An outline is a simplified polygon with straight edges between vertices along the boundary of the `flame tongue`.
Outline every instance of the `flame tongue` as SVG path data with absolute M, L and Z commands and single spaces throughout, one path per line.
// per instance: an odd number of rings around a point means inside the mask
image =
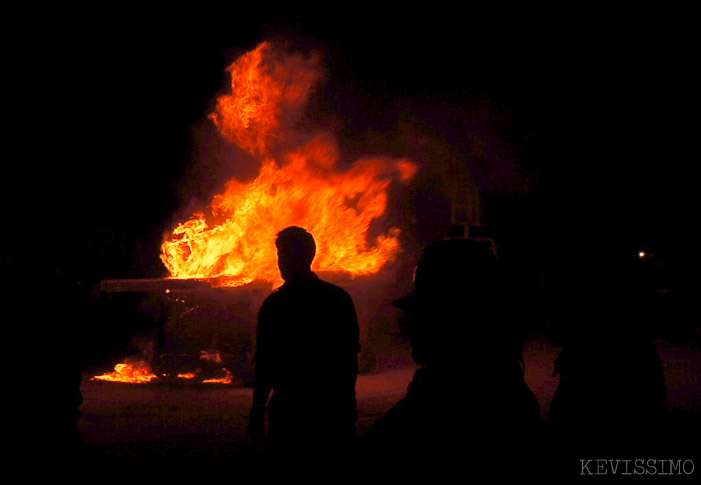
M 320 77 L 317 57 L 304 58 L 298 55 L 284 55 L 276 50 L 270 43 L 264 42 L 253 51 L 244 55 L 228 68 L 231 78 L 232 94 L 221 96 L 218 100 L 217 111 L 210 116 L 225 137 L 232 142 L 253 154 L 264 154 L 268 152 L 270 143 L 294 135 L 290 125 L 301 112 L 307 102 L 310 90 Z
M 291 225 L 303 226 L 315 236 L 318 249 L 313 268 L 317 271 L 344 271 L 356 276 L 375 273 L 399 251 L 399 229 L 392 229 L 369 244 L 368 235 L 371 223 L 385 213 L 388 198 L 387 189 L 393 180 L 409 180 L 417 169 L 410 161 L 380 157 L 361 159 L 345 172 L 338 171 L 339 151 L 335 141 L 328 135 L 319 135 L 276 158 L 271 157 L 271 141 L 296 137 L 289 121 L 306 103 L 310 87 L 319 78 L 315 60 L 278 56 L 267 42 L 229 67 L 232 77 L 232 94 L 221 97 L 213 120 L 226 138 L 261 158 L 260 174 L 247 185 L 235 180 L 229 181 L 224 192 L 215 197 L 207 213 L 198 213 L 175 229 L 170 239 L 163 243 L 161 258 L 174 278 L 225 278 L 227 285 L 234 286 L 260 279 L 275 281 L 279 280 L 274 243 L 276 233 Z

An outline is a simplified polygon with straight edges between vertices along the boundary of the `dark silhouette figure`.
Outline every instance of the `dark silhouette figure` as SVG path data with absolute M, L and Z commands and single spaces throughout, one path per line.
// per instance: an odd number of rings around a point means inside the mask
M 499 263 L 487 245 L 471 239 L 453 239 L 437 242 L 427 247 L 416 269 L 413 294 L 393 302 L 405 313 L 404 327 L 412 346 L 414 359 L 420 365 L 404 398 L 369 429 L 361 441 L 363 458 L 376 466 L 389 466 L 388 472 L 403 471 L 410 475 L 417 473 L 459 473 L 461 479 L 497 478 L 513 472 L 521 477 L 538 468 L 532 461 L 543 426 L 537 401 L 524 380 L 517 317 L 510 310 L 509 286 L 503 279 Z
M 559 378 L 559 384 L 552 401 L 549 416 L 563 474 L 580 474 L 580 460 L 594 457 L 640 459 L 662 451 L 669 452 L 671 442 L 663 437 L 667 412 L 665 383 L 662 365 L 652 339 L 655 289 L 648 267 L 633 247 L 621 242 L 591 242 L 580 255 L 575 265 L 567 267 L 569 275 L 560 279 L 553 307 L 560 309 L 558 338 L 563 347 L 555 363 L 555 371 Z
M 330 459 L 345 459 L 355 440 L 357 357 L 359 350 L 359 331 L 355 308 L 351 298 L 345 290 L 320 279 L 310 268 L 316 249 L 312 235 L 300 227 L 291 227 L 279 232 L 276 242 L 279 268 L 285 282 L 265 300 L 259 312 L 256 347 L 254 401 L 250 416 L 249 433 L 253 439 L 262 444 L 273 459 L 302 463 L 314 460 L 315 465 L 323 457 Z M 266 405 L 269 419 L 268 437 L 264 440 L 264 420 Z

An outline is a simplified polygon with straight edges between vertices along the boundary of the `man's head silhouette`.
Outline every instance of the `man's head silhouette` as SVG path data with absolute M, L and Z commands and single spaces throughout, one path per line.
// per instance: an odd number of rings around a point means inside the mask
M 278 256 L 278 265 L 282 278 L 286 281 L 297 278 L 302 277 L 311 273 L 311 265 L 316 253 L 316 245 L 313 236 L 303 228 L 295 226 L 291 226 L 283 230 L 277 234 L 276 244 Z

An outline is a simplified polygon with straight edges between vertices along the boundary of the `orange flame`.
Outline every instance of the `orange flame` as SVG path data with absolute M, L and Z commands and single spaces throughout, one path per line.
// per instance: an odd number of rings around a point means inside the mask
M 113 372 L 93 377 L 91 380 L 96 380 L 134 384 L 140 384 L 149 383 L 160 378 L 153 372 L 150 365 L 144 360 L 128 359 L 122 363 L 115 365 Z M 221 370 L 223 377 L 217 378 L 204 379 L 200 382 L 207 384 L 229 384 L 233 383 L 233 376 L 229 370 L 222 367 Z M 200 360 L 203 360 L 218 363 L 222 363 L 221 353 L 214 351 L 200 351 Z M 194 380 L 198 378 L 198 373 L 191 372 L 177 374 L 177 379 L 188 380 Z
M 264 42 L 253 51 L 243 56 L 229 67 L 232 94 L 223 96 L 218 99 L 217 112 L 210 116 L 225 137 L 237 145 L 253 154 L 264 154 L 268 151 L 270 142 L 279 142 L 307 102 L 310 90 L 320 77 L 318 65 L 318 59 L 314 56 L 307 58 L 297 55 L 284 55 L 278 51 L 268 42 Z
M 379 157 L 360 159 L 347 171 L 337 170 L 340 155 L 337 143 L 328 135 L 318 135 L 303 143 L 298 143 L 302 138 L 291 129 L 293 120 L 307 102 L 310 89 L 320 77 L 316 57 L 282 56 L 267 42 L 230 65 L 232 94 L 219 97 L 217 111 L 211 116 L 225 138 L 261 158 L 259 177 L 246 184 L 232 178 L 223 192 L 215 197 L 207 213 L 195 213 L 188 222 L 180 223 L 162 246 L 161 258 L 173 278 L 220 278 L 221 285 L 238 286 L 260 279 L 279 283 L 276 252 L 274 242 L 277 232 L 291 225 L 301 226 L 313 234 L 317 243 L 317 256 L 313 265 L 314 271 L 344 271 L 356 276 L 376 273 L 399 252 L 399 229 L 393 228 L 369 242 L 368 237 L 371 223 L 385 213 L 388 200 L 388 187 L 394 180 L 407 181 L 416 173 L 417 167 L 409 161 Z M 288 143 L 296 137 L 298 144 L 275 158 L 271 154 L 284 141 Z
M 99 380 L 112 382 L 135 383 L 147 383 L 157 378 L 147 363 L 143 361 L 132 363 L 127 363 L 127 362 L 116 365 L 113 372 L 94 377 L 93 380 Z
M 233 377 L 231 373 L 226 369 L 223 369 L 225 376 L 221 378 L 216 378 L 206 379 L 202 381 L 202 383 L 209 384 L 229 384 L 233 383 Z

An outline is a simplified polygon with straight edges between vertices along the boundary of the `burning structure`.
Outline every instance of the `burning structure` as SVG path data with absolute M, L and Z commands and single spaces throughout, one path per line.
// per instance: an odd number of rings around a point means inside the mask
M 419 171 L 419 164 L 403 157 L 369 156 L 344 165 L 338 143 L 331 132 L 298 128 L 299 119 L 314 87 L 322 79 L 318 57 L 286 52 L 266 41 L 230 64 L 231 90 L 218 98 L 215 111 L 209 116 L 220 136 L 259 163 L 259 175 L 245 183 L 233 177 L 208 205 L 193 212 L 187 220 L 181 222 L 164 238 L 160 256 L 171 277 L 163 279 L 102 281 L 102 290 L 109 293 L 138 292 L 160 295 L 168 308 L 168 318 L 142 347 L 151 364 L 138 359 L 98 378 L 148 383 L 157 376 L 171 377 L 201 375 L 202 364 L 221 363 L 220 373 L 236 374 L 237 382 L 246 382 L 250 374 L 248 366 L 254 344 L 256 310 L 265 297 L 280 281 L 274 244 L 276 233 L 291 225 L 303 226 L 313 234 L 319 246 L 312 270 L 349 290 L 358 304 L 362 342 L 367 343 L 371 333 L 368 322 L 381 312 L 379 302 L 368 305 L 388 285 L 377 276 L 401 255 L 401 229 L 383 222 L 392 185 L 409 183 Z M 481 222 L 479 191 L 463 176 L 450 180 L 450 233 L 467 237 L 469 227 L 479 227 Z M 190 363 L 180 370 L 175 355 L 217 355 L 217 359 L 180 358 Z M 169 349 L 173 342 L 188 342 L 184 347 Z M 224 378 L 220 375 L 213 382 L 232 382 Z
M 401 261 L 407 238 L 386 214 L 392 189 L 412 184 L 419 174 L 422 163 L 403 156 L 361 156 L 351 163 L 344 159 L 340 144 L 328 128 L 311 127 L 302 119 L 308 100 L 323 78 L 320 60 L 315 54 L 305 55 L 288 51 L 266 41 L 229 65 L 230 89 L 219 97 L 209 119 L 219 137 L 259 167 L 256 176 L 244 182 L 233 176 L 211 200 L 185 215 L 163 239 L 160 257 L 170 276 L 166 278 L 102 280 L 101 290 L 110 294 L 139 292 L 158 296 L 168 315 L 138 346 L 140 354 L 96 379 L 146 383 L 160 378 L 225 383 L 248 381 L 254 343 L 256 312 L 265 297 L 281 282 L 274 243 L 277 232 L 291 225 L 302 226 L 314 235 L 318 248 L 312 269 L 325 279 L 346 288 L 357 303 L 366 368 L 373 365 L 373 327 L 394 322 L 387 289 L 400 280 L 409 285 L 414 260 L 412 255 Z M 483 211 L 480 191 L 453 155 L 443 161 L 441 196 L 447 197 L 449 206 L 440 222 L 442 236 L 481 238 L 494 247 L 494 242 L 483 234 Z
M 386 210 L 390 185 L 406 183 L 416 175 L 419 166 L 408 159 L 379 156 L 361 158 L 345 169 L 340 167 L 341 155 L 337 142 L 330 133 L 301 131 L 297 128 L 298 118 L 321 74 L 317 57 L 284 52 L 266 41 L 234 62 L 228 69 L 231 76 L 231 92 L 219 97 L 215 112 L 210 117 L 222 137 L 259 161 L 259 176 L 246 183 L 231 178 L 222 192 L 214 196 L 209 206 L 193 213 L 187 221 L 180 222 L 162 244 L 161 260 L 170 273 L 170 278 L 145 280 L 105 280 L 101 288 L 108 293 L 141 292 L 160 294 L 167 302 L 169 317 L 149 344 L 153 367 L 164 367 L 162 356 L 170 334 L 181 325 L 180 337 L 203 346 L 194 353 L 215 347 L 235 346 L 233 353 L 238 354 L 237 373 L 245 376 L 255 328 L 255 313 L 262 299 L 280 282 L 274 243 L 276 233 L 291 225 L 303 226 L 313 234 L 319 246 L 313 269 L 345 287 L 355 288 L 355 297 L 365 300 L 370 287 L 356 284 L 359 278 L 370 278 L 396 259 L 401 250 L 400 228 L 379 225 Z M 192 375 L 192 371 L 156 370 L 138 361 L 97 378 L 105 380 L 150 381 L 157 375 Z M 211 331 L 193 331 L 193 327 L 209 326 Z M 205 353 L 219 355 L 221 348 Z M 205 361 L 226 361 L 219 357 Z

